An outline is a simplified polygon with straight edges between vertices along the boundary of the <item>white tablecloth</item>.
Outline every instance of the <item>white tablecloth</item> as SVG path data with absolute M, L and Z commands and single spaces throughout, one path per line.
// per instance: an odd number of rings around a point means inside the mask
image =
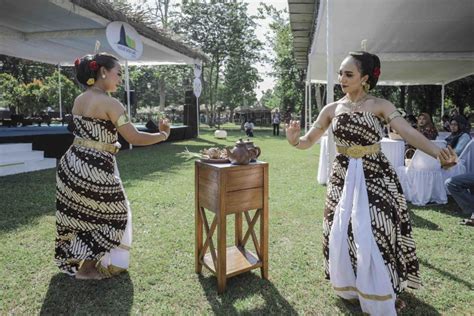
M 317 180 L 319 184 L 326 184 L 328 176 L 327 172 L 328 158 L 327 152 L 328 138 L 327 136 L 322 136 L 320 139 L 320 155 L 319 160 L 318 171 Z
M 382 151 L 395 169 L 400 166 L 404 166 L 405 141 L 401 140 L 394 140 L 387 138 L 383 138 L 381 141 Z M 328 171 L 327 164 L 328 164 L 327 151 L 328 141 L 327 136 L 322 136 L 320 143 L 320 153 L 318 171 L 317 180 L 319 184 L 326 184 L 328 178 L 327 169 Z
M 404 140 L 394 140 L 387 138 L 383 138 L 381 141 L 382 151 L 395 169 L 400 166 L 404 166 L 405 144 Z

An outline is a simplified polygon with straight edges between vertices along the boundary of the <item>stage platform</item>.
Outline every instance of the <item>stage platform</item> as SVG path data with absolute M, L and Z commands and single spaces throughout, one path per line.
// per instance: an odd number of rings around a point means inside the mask
M 67 126 L 54 125 L 52 126 L 37 126 L 15 127 L 0 127 L 0 144 L 15 143 L 32 143 L 32 149 L 43 151 L 46 158 L 60 158 L 66 151 L 72 143 L 74 137 L 71 132 L 68 131 Z M 193 133 L 189 126 L 182 125 L 180 126 L 172 126 L 170 136 L 166 142 L 189 139 L 193 137 Z M 129 149 L 129 143 L 127 142 L 119 134 L 119 141 L 122 145 L 122 149 Z M 139 131 L 150 132 L 144 125 L 135 125 Z

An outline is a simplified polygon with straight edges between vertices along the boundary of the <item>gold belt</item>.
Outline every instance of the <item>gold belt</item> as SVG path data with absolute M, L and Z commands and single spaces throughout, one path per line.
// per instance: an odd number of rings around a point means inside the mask
M 370 154 L 374 154 L 380 152 L 381 148 L 381 147 L 380 143 L 376 143 L 371 145 L 365 146 L 358 145 L 350 146 L 344 146 L 336 145 L 338 153 L 346 155 L 353 158 L 361 158 L 366 155 Z
M 120 150 L 120 143 L 111 144 L 90 140 L 79 138 L 76 137 L 73 142 L 73 145 L 76 145 L 89 148 L 95 149 L 101 151 L 106 151 L 110 153 L 115 154 Z

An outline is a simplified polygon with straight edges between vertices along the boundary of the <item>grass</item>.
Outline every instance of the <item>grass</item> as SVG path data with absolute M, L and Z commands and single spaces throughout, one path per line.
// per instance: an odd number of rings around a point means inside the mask
M 231 278 L 223 295 L 217 295 L 216 279 L 204 268 L 202 276 L 194 273 L 194 163 L 178 154 L 187 148 L 192 152 L 211 146 L 231 146 L 237 138 L 243 136 L 240 131 L 228 125 L 229 136 L 227 140 L 214 140 L 211 130 L 204 130 L 198 139 L 141 148 L 119 153 L 117 159 L 126 191 L 132 207 L 134 240 L 132 250 L 132 259 L 130 271 L 116 278 L 102 281 L 77 281 L 59 273 L 52 260 L 53 256 L 55 229 L 55 170 L 49 170 L 0 178 L 0 314 L 208 314 L 360 314 L 360 308 L 346 304 L 335 296 L 323 275 L 321 246 L 323 209 L 326 188 L 316 183 L 319 146 L 306 151 L 293 150 L 282 137 L 272 137 L 270 129 L 256 129 L 255 143 L 263 149 L 260 159 L 270 163 L 270 281 L 261 280 L 259 269 Z M 404 292 L 403 297 L 408 305 L 403 315 L 460 315 L 472 313 L 472 304 L 474 297 L 474 229 L 457 224 L 460 218 L 452 211 L 456 205 L 452 202 L 443 206 L 411 207 L 411 212 L 424 286 L 421 290 Z M 233 239 L 229 231 L 229 243 Z

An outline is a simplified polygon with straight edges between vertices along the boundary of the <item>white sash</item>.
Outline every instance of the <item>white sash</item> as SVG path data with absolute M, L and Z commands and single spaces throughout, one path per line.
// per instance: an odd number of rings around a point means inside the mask
M 121 243 L 118 247 L 114 248 L 103 256 L 100 262 L 102 269 L 99 269 L 106 274 L 111 273 L 109 274 L 114 275 L 120 273 L 129 268 L 130 258 L 130 251 L 132 240 L 132 226 L 131 211 L 130 204 L 126 196 L 125 197 L 126 201 L 127 209 L 127 222 L 125 231 L 122 238 Z M 125 193 L 120 177 L 116 162 L 115 163 L 115 176 L 120 182 L 120 184 L 125 195 Z
M 392 315 L 396 316 L 395 303 L 396 296 L 393 290 L 388 270 L 373 236 L 367 190 L 366 186 L 362 159 L 350 158 L 341 200 L 337 205 L 329 238 L 329 267 L 330 279 L 336 294 L 345 299 L 358 299 L 363 312 L 373 315 Z M 354 274 L 349 254 L 348 233 L 348 227 L 350 218 L 352 223 L 353 236 L 357 251 L 357 278 Z

